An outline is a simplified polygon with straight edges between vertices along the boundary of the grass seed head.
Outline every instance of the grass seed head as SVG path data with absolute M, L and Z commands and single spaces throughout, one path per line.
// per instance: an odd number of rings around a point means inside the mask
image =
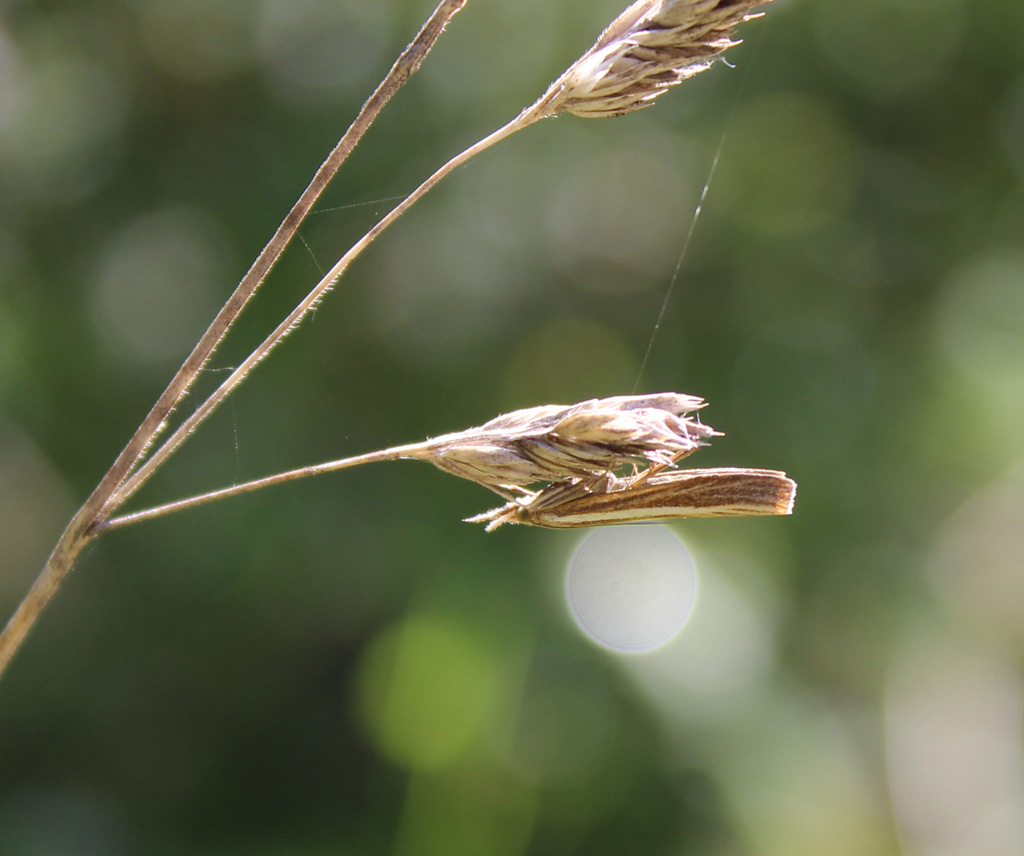
M 479 427 L 427 441 L 413 457 L 421 458 L 452 474 L 476 481 L 501 493 L 524 495 L 526 485 L 577 478 L 590 480 L 629 465 L 667 466 L 694 451 L 717 432 L 689 416 L 705 405 L 702 399 L 673 392 L 589 400 L 573 405 L 546 405 L 501 415 Z
M 567 112 L 586 117 L 600 117 L 620 115 L 645 107 L 669 88 L 709 68 L 717 56 L 740 43 L 732 38 L 733 27 L 761 15 L 753 9 L 771 0 L 638 0 L 609 25 L 594 45 L 553 84 L 543 100 L 551 113 Z

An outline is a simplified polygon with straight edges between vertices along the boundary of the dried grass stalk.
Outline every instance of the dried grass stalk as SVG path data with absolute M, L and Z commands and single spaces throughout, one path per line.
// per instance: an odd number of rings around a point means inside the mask
M 669 87 L 709 67 L 714 58 L 733 45 L 732 27 L 758 15 L 751 10 L 771 0 L 639 0 L 622 13 L 587 51 L 538 100 L 510 122 L 451 159 L 353 245 L 283 321 L 159 447 L 151 447 L 169 417 L 263 279 L 333 173 L 391 94 L 414 72 L 447 22 L 462 8 L 466 0 L 441 0 L 433 15 L 385 79 L 194 350 L 110 470 L 69 523 L 34 584 L 0 634 L 0 673 L 5 667 L 87 543 L 101 531 L 288 480 L 394 457 L 424 457 L 449 472 L 475 479 L 515 502 L 511 519 L 489 512 L 490 529 L 504 522 L 549 523 L 554 498 L 574 495 L 573 502 L 593 502 L 601 485 L 606 495 L 628 493 L 642 484 L 659 486 L 652 475 L 693 452 L 714 431 L 685 416 L 701 404 L 698 400 L 669 393 L 654 404 L 644 396 L 586 402 L 570 408 L 546 407 L 510 414 L 468 433 L 292 471 L 120 518 L 113 515 L 294 327 L 312 310 L 360 252 L 442 178 L 486 148 L 541 119 L 562 112 L 594 117 L 619 115 L 646 106 Z M 612 474 L 619 466 L 647 464 L 628 484 Z M 525 485 L 548 480 L 548 487 L 533 493 Z
M 132 474 L 122 473 L 120 483 L 112 487 L 113 493 L 101 508 L 98 523 L 127 501 L 291 330 L 295 329 L 338 280 L 353 260 L 399 217 L 449 173 L 498 142 L 544 118 L 563 112 L 592 117 L 619 115 L 646 106 L 667 88 L 709 67 L 714 58 L 738 42 L 731 38 L 731 29 L 740 22 L 759 16 L 751 10 L 771 0 L 638 0 L 610 24 L 592 48 L 565 71 L 538 100 L 512 120 L 449 160 L 375 225 L 340 258 L 296 307 L 158 447 Z
M 594 45 L 553 84 L 542 99 L 550 114 L 566 112 L 585 117 L 616 116 L 645 107 L 669 88 L 709 68 L 717 56 L 740 43 L 732 34 L 735 26 L 763 14 L 752 10 L 772 0 L 638 0 L 609 25 Z

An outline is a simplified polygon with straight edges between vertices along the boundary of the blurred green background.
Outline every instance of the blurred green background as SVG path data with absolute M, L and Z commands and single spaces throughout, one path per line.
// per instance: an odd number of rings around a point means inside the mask
M 487 491 L 412 462 L 372 466 L 274 489 L 110 534 L 91 546 L 0 684 L 0 853 L 33 856 L 76 854 L 743 854 L 1014 854 L 1024 853 L 1024 765 L 1021 745 L 1024 630 L 1024 9 L 1020 0 L 777 0 L 722 63 L 636 114 L 614 120 L 548 119 L 459 170 L 366 252 L 312 318 L 271 357 L 137 499 L 136 508 L 273 472 L 469 427 L 515 407 L 631 392 L 710 166 L 721 145 L 721 161 L 639 387 L 705 396 L 705 420 L 725 433 L 692 464 L 784 468 L 801 484 L 792 519 L 682 521 L 671 526 L 693 553 L 700 580 L 696 613 L 673 643 L 650 655 L 617 655 L 589 642 L 569 620 L 562 593 L 563 566 L 582 534 L 508 527 L 490 535 L 459 521 L 494 504 Z M 12 612 L 74 508 L 91 490 L 362 102 L 433 7 L 431 0 L 0 0 L 0 607 Z M 199 386 L 208 392 L 353 240 L 442 161 L 515 115 L 592 41 L 625 0 L 473 0 L 364 140 Z

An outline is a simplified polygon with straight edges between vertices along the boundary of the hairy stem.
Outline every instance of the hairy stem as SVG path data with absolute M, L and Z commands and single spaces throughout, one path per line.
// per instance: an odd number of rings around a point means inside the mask
M 548 115 L 542 103 L 538 102 L 508 123 L 458 154 L 442 166 L 374 226 L 340 258 L 321 280 L 277 327 L 163 443 L 137 471 L 125 480 L 113 496 L 111 505 L 116 508 L 129 498 L 242 381 L 253 368 L 300 323 L 334 285 L 354 259 L 374 241 L 379 235 L 448 174 L 475 156 L 503 139 Z
M 416 456 L 416 452 L 422 452 L 426 445 L 421 443 L 395 447 L 379 451 L 295 469 L 179 500 L 159 506 L 108 519 L 94 526 L 90 534 L 97 534 L 201 505 L 283 483 L 365 464 Z
M 0 675 L 2 673 L 36 621 L 39 615 L 56 592 L 61 583 L 71 569 L 79 554 L 91 537 L 88 531 L 91 520 L 80 511 L 71 520 L 48 559 L 42 571 L 0 634 Z
M 214 351 L 293 238 L 327 185 L 356 146 L 384 106 L 418 68 L 448 22 L 465 4 L 466 0 L 442 0 L 416 37 L 397 59 L 387 75 L 363 106 L 356 118 L 320 167 L 309 184 L 213 321 L 98 487 L 95 508 L 101 518 L 120 505 L 114 491 L 140 461 L 174 408 L 185 395 Z

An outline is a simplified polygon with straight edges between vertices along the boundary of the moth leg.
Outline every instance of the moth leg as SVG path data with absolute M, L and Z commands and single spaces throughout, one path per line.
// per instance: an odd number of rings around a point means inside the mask
M 486 487 L 508 502 L 514 502 L 521 499 L 534 496 L 535 492 L 521 486 L 513 484 L 502 484 L 498 485 L 481 483 Z
M 674 468 L 680 459 L 690 454 L 693 450 L 686 450 L 673 455 L 671 461 L 663 463 L 653 463 L 643 470 L 638 472 L 635 470 L 633 475 L 624 479 L 625 484 L 622 486 L 622 490 L 636 487 L 644 483 L 653 476 L 667 469 Z
M 521 506 L 517 503 L 513 501 L 504 505 L 465 519 L 464 522 L 473 523 L 486 523 L 485 531 L 489 532 L 501 525 L 508 523 L 516 522 L 516 515 Z

